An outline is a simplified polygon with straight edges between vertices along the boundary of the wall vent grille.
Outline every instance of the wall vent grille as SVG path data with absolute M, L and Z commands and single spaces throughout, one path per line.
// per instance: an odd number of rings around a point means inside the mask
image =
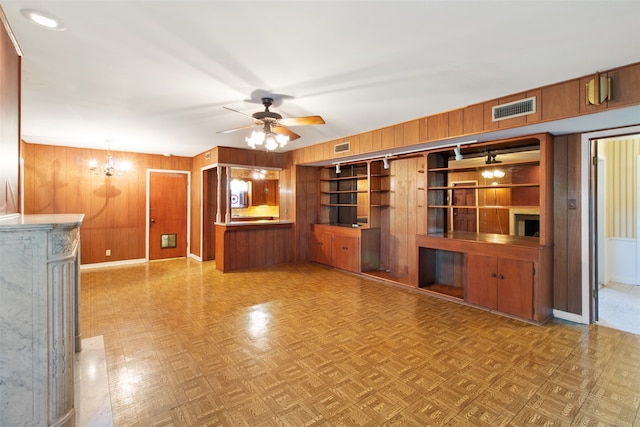
M 347 141 L 347 142 L 336 144 L 334 146 L 334 154 L 347 152 L 350 151 L 350 141 Z
M 492 121 L 497 121 L 535 113 L 536 111 L 536 97 L 531 97 L 526 99 L 508 103 L 492 107 Z

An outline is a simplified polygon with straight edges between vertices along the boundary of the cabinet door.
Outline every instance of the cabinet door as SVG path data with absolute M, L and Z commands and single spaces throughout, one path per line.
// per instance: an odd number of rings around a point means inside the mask
M 532 319 L 533 315 L 533 262 L 501 258 L 498 261 L 498 310 L 507 313 L 520 317 L 528 319 Z
M 468 302 L 492 309 L 496 309 L 498 306 L 497 296 L 498 292 L 497 287 L 497 277 L 498 265 L 497 258 L 493 256 L 480 255 L 474 254 L 468 254 L 467 259 L 467 282 L 466 297 Z
M 360 239 L 356 237 L 334 235 L 332 248 L 333 264 L 334 267 L 354 272 L 360 272 L 359 264 L 360 254 L 359 245 Z
M 311 238 L 310 257 L 311 261 L 317 262 L 322 264 L 331 265 L 332 263 L 332 235 L 329 233 L 316 231 L 311 233 Z

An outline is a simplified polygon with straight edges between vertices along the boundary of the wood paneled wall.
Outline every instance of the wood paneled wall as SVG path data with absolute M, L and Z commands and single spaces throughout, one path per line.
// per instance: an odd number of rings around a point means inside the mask
M 392 126 L 299 149 L 294 152 L 293 162 L 297 164 L 302 164 L 407 146 L 450 138 L 477 135 L 486 132 L 563 119 L 640 104 L 640 62 L 600 72 L 600 76 L 612 78 L 613 84 L 612 99 L 599 105 L 585 105 L 585 86 L 594 76 L 590 75 L 538 88 L 450 111 L 421 118 Z M 536 96 L 536 112 L 529 115 L 493 122 L 491 116 L 493 107 L 502 104 L 527 98 Z M 333 146 L 347 141 L 351 143 L 351 151 L 333 154 Z
M 0 6 L 0 216 L 19 213 L 21 203 L 20 199 L 19 176 L 20 147 L 21 73 L 22 56 L 18 47 L 14 40 L 4 13 Z
M 127 175 L 107 177 L 103 174 L 93 175 L 88 169 L 89 160 L 96 159 L 100 165 L 106 159 L 107 151 L 23 143 L 25 214 L 43 214 L 84 213 L 85 217 L 81 229 L 82 248 L 81 256 L 82 264 L 119 261 L 145 258 L 146 218 L 146 169 L 191 170 L 191 158 L 121 152 L 111 152 L 117 161 L 128 160 L 132 165 L 132 169 Z M 107 249 L 111 250 L 111 257 L 105 255 Z
M 318 196 L 318 172 L 317 168 L 304 166 L 296 166 L 293 170 L 295 183 L 293 197 L 296 202 L 293 220 L 295 224 L 294 232 L 295 238 L 295 247 L 294 256 L 296 262 L 307 262 L 310 258 L 310 225 L 317 222 Z
M 582 224 L 581 217 L 582 213 L 581 206 L 582 197 L 588 197 L 588 189 L 581 189 L 581 160 L 582 150 L 590 150 L 588 146 L 581 146 L 581 140 L 580 135 L 554 137 L 554 274 L 553 278 L 554 300 L 554 308 L 562 311 L 582 315 L 582 270 L 581 247 L 582 243 L 581 232 Z

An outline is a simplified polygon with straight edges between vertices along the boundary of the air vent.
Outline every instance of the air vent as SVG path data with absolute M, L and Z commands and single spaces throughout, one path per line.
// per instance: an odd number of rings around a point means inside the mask
M 334 154 L 347 152 L 350 151 L 350 141 L 348 141 L 343 143 L 337 144 L 334 145 Z
M 497 121 L 531 114 L 536 112 L 536 96 L 522 100 L 508 103 L 492 107 L 492 121 Z

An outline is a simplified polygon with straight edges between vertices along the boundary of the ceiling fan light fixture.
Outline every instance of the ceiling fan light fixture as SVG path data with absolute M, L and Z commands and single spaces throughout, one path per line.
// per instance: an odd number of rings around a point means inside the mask
M 245 140 L 250 147 L 254 149 L 255 149 L 257 145 L 262 145 L 265 140 L 265 133 L 262 131 L 253 131 L 250 137 L 246 137 Z

